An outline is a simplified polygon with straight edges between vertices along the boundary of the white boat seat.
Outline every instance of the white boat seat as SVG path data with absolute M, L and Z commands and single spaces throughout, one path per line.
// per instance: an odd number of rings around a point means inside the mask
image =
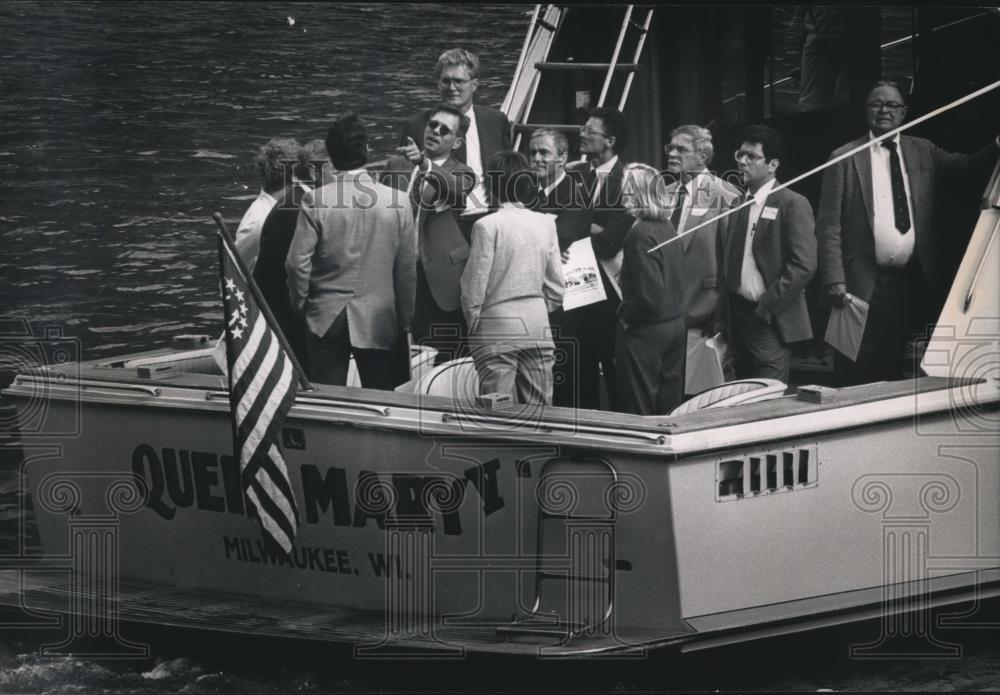
M 413 389 L 414 393 L 450 397 L 459 403 L 472 405 L 477 402 L 479 394 L 479 384 L 478 373 L 470 356 L 446 362 L 433 368 L 418 379 Z
M 733 381 L 706 390 L 696 395 L 673 410 L 669 415 L 678 415 L 706 409 L 742 404 L 777 398 L 783 395 L 787 387 L 785 383 L 774 379 L 759 378 Z

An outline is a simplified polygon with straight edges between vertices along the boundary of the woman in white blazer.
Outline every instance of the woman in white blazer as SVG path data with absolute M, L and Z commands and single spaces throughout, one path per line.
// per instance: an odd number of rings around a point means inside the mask
M 461 282 L 463 312 L 469 328 L 469 346 L 480 381 L 480 394 L 496 393 L 509 394 L 516 402 L 530 404 L 551 404 L 554 345 L 550 334 L 548 314 L 561 304 L 563 292 L 562 268 L 554 218 L 529 210 L 536 188 L 526 158 L 518 152 L 505 151 L 496 154 L 489 163 L 485 177 L 487 193 L 495 212 L 481 218 L 473 225 L 470 254 Z

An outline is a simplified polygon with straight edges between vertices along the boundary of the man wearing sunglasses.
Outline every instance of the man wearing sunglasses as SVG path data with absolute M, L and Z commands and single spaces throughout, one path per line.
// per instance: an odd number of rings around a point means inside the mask
M 726 218 L 718 237 L 720 266 L 718 321 L 732 349 L 737 378 L 773 378 L 787 383 L 791 365 L 792 343 L 811 339 L 812 333 L 804 291 L 816 268 L 815 224 L 811 205 L 805 197 L 786 188 L 773 192 L 784 141 L 777 131 L 767 126 L 750 126 L 741 136 L 742 145 L 735 155 L 737 166 L 748 189 L 748 204 Z
M 927 140 L 897 133 L 825 169 L 817 222 L 820 280 L 833 307 L 844 308 L 852 295 L 870 304 L 859 353 L 855 362 L 835 352 L 835 378 L 839 387 L 902 378 L 906 342 L 915 331 L 923 331 L 929 318 L 929 282 L 940 278 L 939 255 L 933 229 L 936 176 L 982 175 L 984 179 L 998 152 L 992 145 L 974 155 L 949 153 Z M 867 95 L 865 115 L 869 133 L 833 151 L 832 159 L 899 128 L 907 116 L 907 105 L 897 82 L 879 81 Z
M 476 218 L 488 212 L 483 181 L 484 163 L 488 162 L 496 152 L 511 149 L 511 126 L 506 116 L 498 110 L 472 103 L 478 86 L 479 60 L 476 55 L 463 49 L 456 48 L 445 51 L 439 58 L 436 65 L 436 81 L 442 102 L 453 106 L 469 119 L 468 131 L 454 153 L 457 160 L 470 167 L 477 176 L 475 189 L 468 197 L 463 215 L 463 228 L 469 230 Z M 430 110 L 423 110 L 411 116 L 404 122 L 399 143 L 402 148 L 411 138 L 419 149 L 423 149 L 423 137 L 425 126 L 431 115 Z
M 470 245 L 459 224 L 459 215 L 476 180 L 473 170 L 458 160 L 454 153 L 460 148 L 469 125 L 468 120 L 455 106 L 442 104 L 430 110 L 421 135 L 421 146 L 410 138 L 387 163 L 384 183 L 408 194 L 402 203 L 413 207 L 418 234 L 417 289 L 413 329 L 414 343 L 437 348 L 440 362 L 453 358 L 458 348 L 456 338 L 464 335 L 465 329 L 460 300 L 460 281 L 469 255 Z

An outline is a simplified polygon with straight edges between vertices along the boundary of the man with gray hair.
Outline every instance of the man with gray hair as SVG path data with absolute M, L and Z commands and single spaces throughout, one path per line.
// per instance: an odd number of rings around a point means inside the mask
M 697 125 L 682 125 L 671 131 L 669 144 L 664 147 L 667 158 L 667 170 L 678 179 L 667 187 L 667 198 L 674 201 L 670 219 L 681 238 L 680 242 L 682 253 L 683 316 L 687 329 L 707 334 L 712 330 L 718 296 L 718 260 L 716 256 L 716 239 L 719 222 L 716 218 L 723 212 L 738 204 L 740 196 L 738 189 L 710 172 L 707 167 L 713 156 L 713 140 L 710 130 Z M 692 233 L 685 235 L 685 231 L 701 226 Z
M 568 156 L 568 140 L 562 132 L 548 128 L 538 128 L 531 133 L 528 152 L 531 166 L 536 178 L 538 190 L 538 211 L 555 215 L 560 249 L 564 253 L 573 242 L 589 237 L 592 215 L 578 172 L 567 172 L 566 167 Z
M 288 138 L 272 138 L 258 150 L 255 167 L 261 181 L 262 187 L 260 193 L 245 213 L 239 224 L 235 238 L 236 248 L 247 267 L 252 272 L 257 259 L 261 229 L 266 218 L 277 202 L 277 195 L 291 179 L 292 169 L 297 160 L 300 147 L 296 140 Z
M 454 106 L 469 119 L 469 128 L 455 155 L 459 162 L 467 165 L 477 175 L 476 186 L 468 197 L 463 215 L 463 228 L 469 229 L 474 219 L 487 212 L 485 189 L 483 183 L 484 163 L 489 161 L 496 152 L 511 149 L 511 127 L 506 115 L 493 108 L 473 104 L 474 95 L 478 87 L 479 60 L 476 55 L 463 49 L 455 48 L 443 52 L 437 61 L 435 73 L 437 84 L 442 102 Z M 414 143 L 420 152 L 424 149 L 424 129 L 433 110 L 423 110 L 411 116 L 404 122 L 399 142 L 400 148 Z

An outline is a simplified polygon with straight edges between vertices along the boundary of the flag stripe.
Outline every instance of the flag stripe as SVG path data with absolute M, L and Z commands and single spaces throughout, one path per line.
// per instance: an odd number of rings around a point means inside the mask
M 248 487 L 256 482 L 264 488 L 271 490 L 277 495 L 279 494 L 288 500 L 293 500 L 294 496 L 288 482 L 287 470 L 286 465 L 277 448 L 273 447 L 272 452 L 255 458 L 252 467 L 245 468 L 242 472 L 242 482 L 244 487 Z M 297 509 L 292 504 L 291 515 L 297 519 Z M 262 472 L 265 478 L 259 477 Z
M 271 432 L 271 425 L 276 419 L 279 409 L 284 403 L 273 398 L 269 399 L 260 398 L 253 411 L 255 426 L 247 435 L 241 455 L 241 460 L 250 461 L 259 447 L 262 454 L 266 453 L 267 447 L 262 445 L 268 439 L 267 435 Z M 276 383 L 275 388 L 279 390 L 286 388 L 293 377 L 292 368 L 288 360 L 283 360 L 284 364 L 280 372 L 275 371 L 274 375 Z M 239 405 L 243 406 L 247 402 L 245 398 Z M 273 432 L 275 439 L 278 432 Z
M 275 499 L 271 497 L 267 488 L 260 484 L 259 480 L 254 480 L 249 488 L 255 492 L 259 503 L 258 512 L 261 517 L 270 519 L 273 524 L 282 528 L 285 534 L 291 538 L 295 527 L 294 522 L 294 518 L 287 517 L 281 507 Z
M 241 380 L 244 373 L 257 351 L 257 347 L 262 339 L 267 330 L 266 322 L 255 319 L 251 334 L 246 346 L 244 347 L 234 365 L 231 378 L 233 383 L 237 383 Z
M 286 531 L 267 515 L 258 513 L 261 523 L 265 530 L 286 553 L 290 553 L 292 548 L 292 541 Z M 254 489 L 250 488 L 246 493 L 248 498 L 254 506 L 255 509 L 260 510 L 260 502 Z

